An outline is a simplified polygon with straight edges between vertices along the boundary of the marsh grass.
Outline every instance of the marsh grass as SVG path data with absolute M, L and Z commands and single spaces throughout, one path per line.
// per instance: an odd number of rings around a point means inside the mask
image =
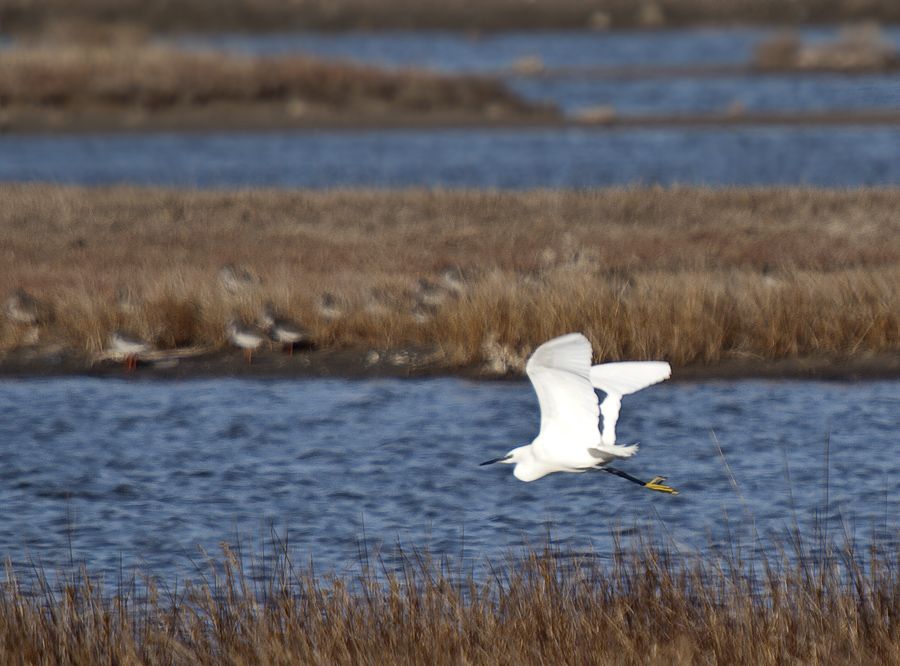
M 731 357 L 762 360 L 812 356 L 843 358 L 900 351 L 900 227 L 895 214 L 900 198 L 896 190 L 872 190 L 644 188 L 570 192 L 335 191 L 327 192 L 261 190 L 204 192 L 122 187 L 84 188 L 41 185 L 0 185 L 1 285 L 5 294 L 21 286 L 38 297 L 52 313 L 40 327 L 40 343 L 56 342 L 85 353 L 99 352 L 113 328 L 125 328 L 162 347 L 225 344 L 224 321 L 235 315 L 254 321 L 266 301 L 309 328 L 319 348 L 390 348 L 423 344 L 437 347 L 442 363 L 453 366 L 487 362 L 496 372 L 516 371 L 536 344 L 563 331 L 582 330 L 590 337 L 600 360 L 665 358 L 677 364 L 712 363 Z M 460 294 L 445 289 L 426 322 L 413 316 L 420 278 L 438 282 L 447 266 L 459 269 L 465 280 Z M 223 289 L 216 275 L 226 262 L 243 266 L 260 277 L 260 283 L 233 294 Z M 24 345 L 27 331 L 5 320 L 0 329 L 0 348 L 8 350 Z M 344 317 L 328 320 L 315 305 L 325 292 L 335 294 L 347 307 Z M 115 296 L 124 289 L 135 302 L 123 309 Z
M 754 55 L 754 64 L 758 69 L 780 71 L 788 70 L 811 71 L 866 72 L 875 72 L 896 69 L 900 61 L 900 54 L 875 23 L 843 29 L 836 39 L 822 43 L 805 44 L 799 35 L 792 31 L 777 33 L 757 44 Z
M 308 56 L 274 56 L 268 57 L 185 50 L 137 41 L 112 40 L 97 45 L 80 43 L 41 43 L 0 49 L 0 105 L 9 110 L 18 108 L 69 111 L 101 108 L 151 112 L 218 105 L 283 104 L 289 114 L 299 115 L 351 110 L 357 113 L 413 112 L 419 114 L 435 111 L 497 114 L 535 110 L 496 81 L 475 76 L 455 76 L 412 70 L 389 70 L 346 62 L 328 62 Z
M 377 557 L 362 559 L 357 573 L 317 575 L 310 566 L 297 566 L 284 546 L 262 564 L 225 545 L 221 558 L 209 558 L 196 581 L 167 587 L 150 578 L 143 581 L 120 579 L 112 592 L 81 567 L 51 583 L 40 569 L 25 583 L 8 568 L 0 593 L 0 657 L 5 663 L 232 664 L 261 663 L 347 664 L 368 663 L 494 664 L 567 663 L 752 663 L 891 664 L 900 659 L 900 591 L 896 551 L 876 546 L 860 553 L 851 543 L 812 556 L 798 536 L 793 552 L 783 549 L 773 558 L 746 559 L 738 547 L 686 557 L 648 540 L 626 549 L 619 544 L 612 558 L 604 561 L 589 553 L 569 553 L 549 545 L 482 567 L 485 573 L 419 552 L 398 553 L 389 563 Z

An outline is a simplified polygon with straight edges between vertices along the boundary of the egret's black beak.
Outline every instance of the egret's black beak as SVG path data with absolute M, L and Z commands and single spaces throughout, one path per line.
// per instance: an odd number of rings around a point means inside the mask
M 479 466 L 484 466 L 500 462 L 507 460 L 512 457 L 512 453 L 504 456 L 492 459 L 479 463 Z

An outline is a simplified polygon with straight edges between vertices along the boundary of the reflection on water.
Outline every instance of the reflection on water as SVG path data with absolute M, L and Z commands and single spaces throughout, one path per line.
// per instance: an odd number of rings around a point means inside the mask
M 1 381 L 0 464 L 0 554 L 24 569 L 30 558 L 51 570 L 69 563 L 69 548 L 94 571 L 117 572 L 120 555 L 126 566 L 141 565 L 162 576 L 190 574 L 198 545 L 215 552 L 220 541 L 253 540 L 275 527 L 303 557 L 312 555 L 319 569 L 352 565 L 363 532 L 372 544 L 414 546 L 472 558 L 497 557 L 526 542 L 542 543 L 549 525 L 556 541 L 571 548 L 609 552 L 613 528 L 643 526 L 672 540 L 686 553 L 729 541 L 729 533 L 752 537 L 745 517 L 749 511 L 762 538 L 782 534 L 796 519 L 805 532 L 824 505 L 824 448 L 830 435 L 830 523 L 836 531 L 842 518 L 862 541 L 894 527 L 900 499 L 891 489 L 900 469 L 896 438 L 900 383 L 893 381 L 856 384 L 758 381 L 663 384 L 626 398 L 620 423 L 620 442 L 642 442 L 641 454 L 621 466 L 637 476 L 664 474 L 683 493 L 675 498 L 651 492 L 606 474 L 552 475 L 530 485 L 517 481 L 506 467 L 479 468 L 477 462 L 531 440 L 537 429 L 536 400 L 528 383 L 478 383 L 459 380 L 131 381 L 72 379 Z M 747 505 L 743 508 L 712 441 L 715 432 Z
M 0 136 L 0 181 L 32 180 L 84 184 L 130 183 L 187 186 L 296 186 L 320 188 L 348 186 L 402 187 L 427 186 L 497 188 L 590 187 L 618 184 L 804 184 L 830 186 L 882 185 L 900 183 L 900 127 L 828 127 L 805 129 L 769 127 L 685 130 L 667 129 L 610 131 L 601 129 L 431 130 L 46 136 Z

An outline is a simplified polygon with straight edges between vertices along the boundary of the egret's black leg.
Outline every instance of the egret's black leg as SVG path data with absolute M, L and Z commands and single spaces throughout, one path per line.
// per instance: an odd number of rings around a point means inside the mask
M 642 486 L 646 486 L 646 483 L 631 475 L 623 471 L 614 468 L 608 467 L 598 467 L 599 470 L 607 472 L 625 479 Z
M 617 469 L 609 467 L 597 467 L 596 469 L 604 471 L 620 477 L 652 490 L 673 494 L 678 494 L 678 491 L 673 488 L 662 483 L 666 477 L 655 476 L 650 482 L 644 482 L 637 478 L 627 473 Z

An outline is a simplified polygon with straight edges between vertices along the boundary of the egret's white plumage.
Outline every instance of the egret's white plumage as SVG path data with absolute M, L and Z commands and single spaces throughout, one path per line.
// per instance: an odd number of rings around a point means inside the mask
M 615 444 L 616 439 L 615 428 L 620 410 L 622 397 L 667 379 L 671 376 L 671 366 L 666 362 L 621 362 L 601 364 L 592 367 L 590 371 L 590 380 L 593 387 L 601 390 L 607 395 L 599 407 L 603 418 L 602 442 L 609 445 Z
M 541 412 L 540 432 L 531 444 L 515 448 L 504 457 L 488 461 L 482 464 L 497 462 L 515 464 L 514 475 L 522 481 L 532 481 L 554 472 L 580 472 L 601 468 L 614 460 L 631 457 L 637 450 L 637 445 L 619 446 L 615 444 L 615 429 L 622 397 L 668 378 L 671 372 L 669 364 L 664 362 L 628 362 L 604 364 L 591 367 L 591 346 L 586 337 L 578 332 L 551 339 L 538 347 L 527 362 L 526 371 L 536 391 Z M 669 488 L 660 484 L 658 478 L 646 484 L 615 470 L 617 474 L 651 488 L 671 492 Z M 607 397 L 600 404 L 594 388 L 605 391 Z M 603 432 L 598 428 L 601 412 L 604 418 Z

